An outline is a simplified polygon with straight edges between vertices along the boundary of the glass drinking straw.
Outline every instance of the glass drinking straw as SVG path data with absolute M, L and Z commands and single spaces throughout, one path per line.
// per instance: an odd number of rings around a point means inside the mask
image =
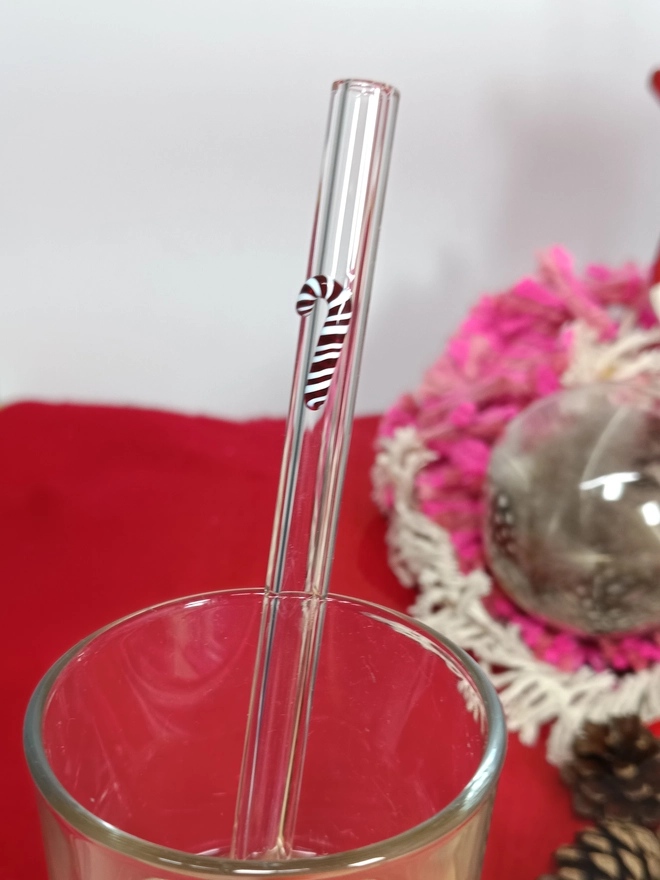
M 652 306 L 656 313 L 660 316 L 660 247 L 658 247 L 654 256 L 654 260 L 649 273 L 649 295 Z M 660 99 L 660 68 L 653 71 L 649 79 L 649 84 L 651 89 L 654 93 L 656 98 Z
M 322 172 L 306 282 L 298 297 L 297 310 L 302 316 L 276 508 L 242 769 L 239 784 L 232 853 L 232 858 L 290 858 L 293 854 L 293 839 L 315 675 L 351 429 L 368 306 L 399 94 L 392 86 L 361 80 L 344 80 L 333 85 Z

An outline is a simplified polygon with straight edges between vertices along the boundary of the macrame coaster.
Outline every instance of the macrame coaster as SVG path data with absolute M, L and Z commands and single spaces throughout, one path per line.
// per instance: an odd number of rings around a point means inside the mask
M 492 447 L 510 420 L 534 400 L 567 386 L 660 376 L 660 326 L 650 299 L 647 279 L 632 265 L 615 270 L 602 266 L 589 266 L 581 278 L 575 274 L 570 256 L 560 247 L 541 254 L 537 276 L 523 279 L 504 293 L 482 298 L 415 392 L 400 399 L 382 420 L 372 475 L 376 502 L 389 518 L 388 540 L 390 563 L 403 584 L 420 587 L 411 614 L 442 632 L 476 657 L 499 691 L 510 729 L 526 744 L 534 744 L 543 725 L 552 724 L 547 746 L 549 761 L 559 764 L 569 756 L 572 739 L 584 720 L 602 721 L 614 715 L 637 713 L 647 722 L 660 717 L 660 634 L 602 638 L 574 635 L 549 626 L 518 608 L 502 594 L 484 569 L 482 530 L 484 510 L 483 488 Z

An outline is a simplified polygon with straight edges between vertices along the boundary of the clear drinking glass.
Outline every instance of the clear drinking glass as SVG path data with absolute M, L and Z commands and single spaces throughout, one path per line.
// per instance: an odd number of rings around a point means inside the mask
M 285 861 L 229 860 L 229 849 L 263 597 L 262 590 L 235 590 L 186 598 L 150 608 L 110 625 L 78 644 L 55 664 L 39 684 L 28 707 L 24 736 L 26 756 L 37 790 L 50 880 L 174 880 L 178 878 L 258 877 L 349 878 L 356 880 L 471 880 L 479 875 L 493 798 L 505 750 L 505 726 L 496 694 L 480 668 L 462 651 L 420 623 L 377 605 L 337 596 L 329 596 L 294 841 L 295 858 Z M 305 593 L 283 594 L 280 614 L 300 621 L 300 605 L 314 600 Z

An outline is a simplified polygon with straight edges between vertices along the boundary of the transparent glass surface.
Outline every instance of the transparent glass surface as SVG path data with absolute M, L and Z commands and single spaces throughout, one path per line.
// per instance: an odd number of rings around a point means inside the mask
M 237 809 L 232 854 L 236 857 L 287 857 L 293 846 L 318 652 L 322 639 L 324 612 L 322 603 L 299 605 L 303 618 L 280 617 L 279 593 L 302 591 L 325 597 L 328 590 L 370 293 L 399 93 L 388 84 L 352 79 L 333 83 L 320 182 L 307 275 L 331 278 L 349 295 L 338 312 L 320 299 L 301 323 L 266 583 L 274 598 L 265 604 Z M 330 381 L 326 403 L 310 410 L 305 402 L 309 376 L 315 375 L 314 383 Z M 342 350 L 337 360 L 336 345 Z
M 335 596 L 329 596 L 294 841 L 297 858 L 277 862 L 228 860 L 226 856 L 230 845 L 250 689 L 263 599 L 262 591 L 240 590 L 183 599 L 147 610 L 108 627 L 75 647 L 42 680 L 29 705 L 25 728 L 26 755 L 37 788 L 51 880 L 146 880 L 152 878 L 283 875 L 475 879 L 479 873 L 492 801 L 504 753 L 505 731 L 497 696 L 479 668 L 465 654 L 422 625 L 381 607 Z M 312 601 L 308 595 L 290 593 L 282 598 L 282 615 L 300 621 L 299 603 Z
M 492 569 L 504 589 L 525 609 L 561 626 L 588 633 L 616 633 L 660 626 L 660 398 L 654 389 L 637 383 L 595 385 L 559 392 L 532 405 L 511 422 L 491 458 L 489 474 L 489 510 L 485 541 Z

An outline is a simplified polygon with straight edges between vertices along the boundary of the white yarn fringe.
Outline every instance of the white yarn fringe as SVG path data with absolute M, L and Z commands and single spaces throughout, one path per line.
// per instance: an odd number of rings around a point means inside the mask
M 642 374 L 660 375 L 660 350 L 652 347 L 660 344 L 660 328 L 646 330 L 634 327 L 634 317 L 630 316 L 622 320 L 617 338 L 610 341 L 600 342 L 596 331 L 583 321 L 577 320 L 568 327 L 573 337 L 570 364 L 562 377 L 562 384 L 567 387 L 576 386 L 602 381 L 623 381 Z M 660 296 L 656 305 L 660 306 Z
M 586 666 L 573 673 L 565 672 L 536 658 L 522 639 L 517 625 L 499 623 L 488 614 L 481 600 L 491 590 L 491 580 L 484 571 L 477 570 L 465 575 L 460 571 L 452 541 L 447 531 L 414 508 L 414 483 L 416 474 L 435 457 L 424 445 L 413 427 L 398 429 L 392 438 L 382 438 L 372 473 L 375 499 L 384 511 L 386 492 L 394 492 L 387 537 L 391 567 L 406 586 L 419 585 L 420 591 L 411 611 L 413 616 L 439 631 L 473 654 L 498 690 L 510 730 L 518 733 L 522 743 L 533 746 L 543 725 L 550 722 L 551 730 L 547 745 L 547 759 L 557 765 L 568 757 L 573 736 L 585 720 L 602 721 L 612 716 L 636 712 L 646 722 L 660 717 L 660 665 L 620 677 L 609 671 L 597 672 Z M 582 361 L 581 375 L 603 378 L 593 367 Z

